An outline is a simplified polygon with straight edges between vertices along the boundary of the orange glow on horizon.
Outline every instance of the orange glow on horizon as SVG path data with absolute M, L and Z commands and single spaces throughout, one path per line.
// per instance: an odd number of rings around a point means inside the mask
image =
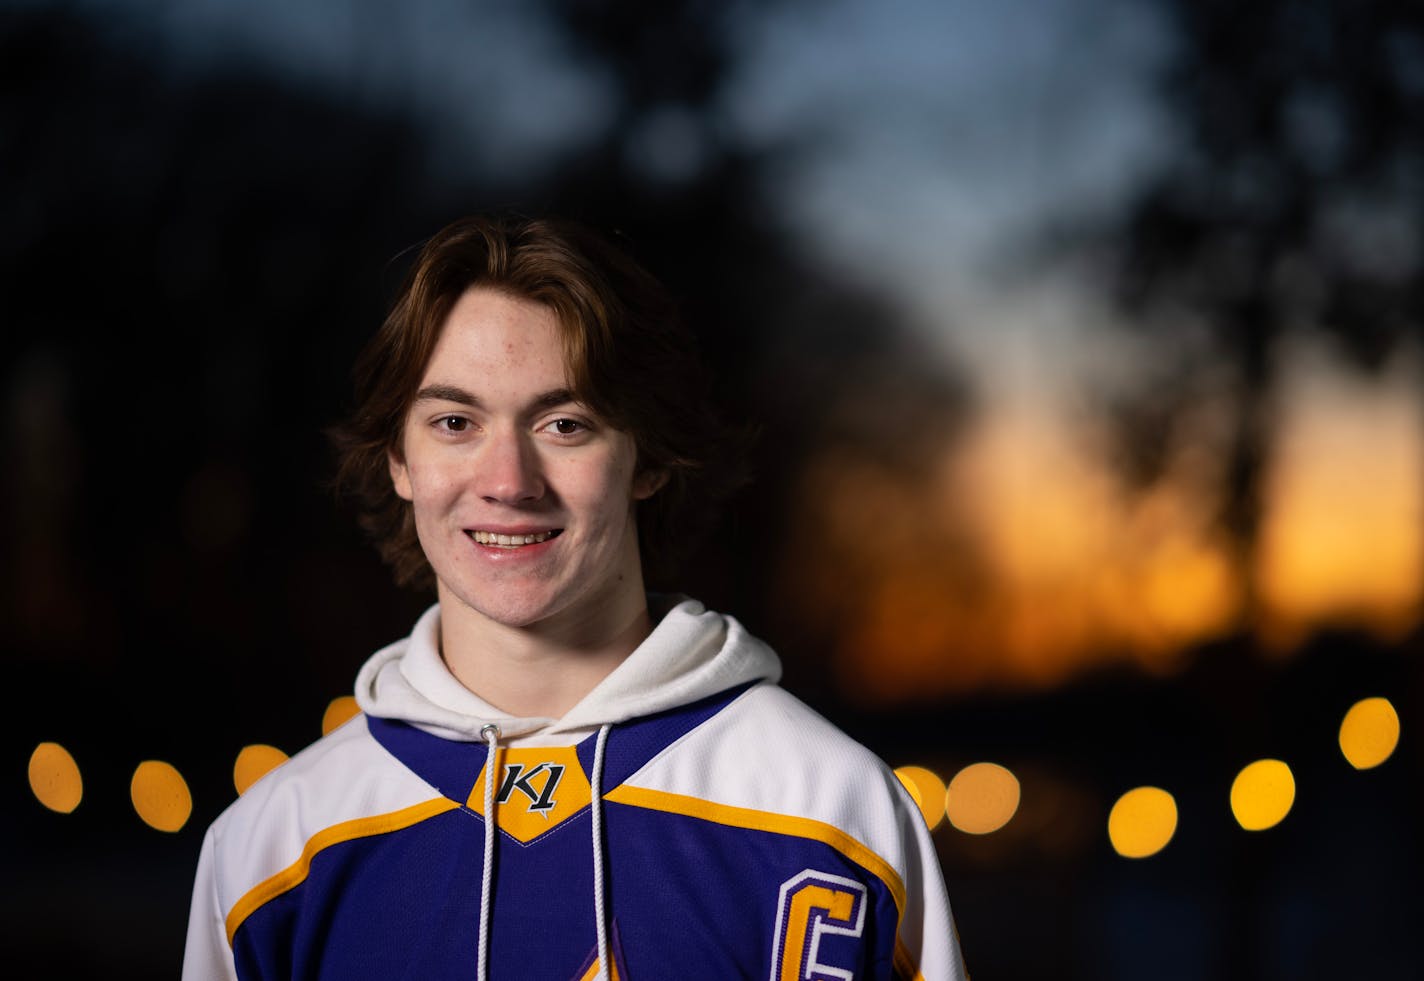
M 872 449 L 841 442 L 825 448 L 802 472 L 780 578 L 787 612 L 803 636 L 816 636 L 834 651 L 841 690 L 868 704 L 891 704 L 974 690 L 1051 687 L 1098 666 L 1125 662 L 1157 675 L 1178 670 L 1193 647 L 1249 626 L 1287 648 L 1322 626 L 1342 622 L 1369 627 L 1389 637 L 1418 623 L 1424 610 L 1424 416 L 1417 408 L 1418 364 L 1407 359 L 1379 378 L 1361 380 L 1298 356 L 1286 365 L 1265 488 L 1263 520 L 1253 568 L 1243 566 L 1243 550 L 1218 525 L 1232 407 L 1225 396 L 1195 406 L 1166 444 L 1160 477 L 1142 488 L 1131 485 L 1111 464 L 1113 442 L 1043 400 L 996 406 L 956 442 L 927 437 L 922 448 Z M 1247 595 L 1256 596 L 1258 620 L 1245 624 Z
M 1267 502 L 1257 573 L 1265 611 L 1264 636 L 1280 648 L 1292 646 L 1312 627 L 1330 622 L 1369 628 L 1387 638 L 1401 635 L 1419 621 L 1424 582 L 1424 415 L 1418 408 L 1418 373 L 1406 358 L 1376 384 L 1329 367 L 1320 354 L 1306 350 L 1302 366 L 1283 393 L 1287 411 L 1277 439 L 1266 491 Z
M 803 524 L 789 554 L 813 556 L 795 571 L 792 602 L 839 619 L 832 634 L 844 689 L 875 703 L 992 686 L 1047 687 L 1086 667 L 1125 657 L 1153 672 L 1171 671 L 1189 644 L 1230 628 L 1238 615 L 1239 581 L 1224 543 L 1209 532 L 1211 510 L 1191 493 L 1192 472 L 1135 499 L 1083 461 L 1092 459 L 1085 446 L 1075 456 L 1069 435 L 1031 416 L 1009 415 L 984 425 L 973 438 L 920 484 L 839 450 L 812 465 L 805 477 Z M 867 515 L 873 515 L 874 534 L 867 534 Z

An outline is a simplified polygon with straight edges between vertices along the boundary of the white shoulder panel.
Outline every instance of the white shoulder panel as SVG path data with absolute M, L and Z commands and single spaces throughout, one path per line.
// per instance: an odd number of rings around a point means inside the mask
M 223 916 L 252 888 L 299 861 L 309 840 L 324 830 L 348 821 L 394 812 L 442 796 L 394 758 L 370 735 L 364 715 L 358 715 L 263 777 L 220 815 L 211 828 L 216 896 Z
M 779 686 L 764 684 L 751 688 L 722 711 L 663 750 L 626 781 L 628 785 L 698 798 L 720 804 L 821 821 L 842 829 L 884 857 L 905 834 L 906 809 L 897 777 L 873 754 Z

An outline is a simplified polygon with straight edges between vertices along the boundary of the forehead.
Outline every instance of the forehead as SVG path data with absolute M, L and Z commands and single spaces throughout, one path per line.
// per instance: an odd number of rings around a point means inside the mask
M 467 376 L 466 381 L 494 382 L 513 372 L 547 378 L 563 383 L 567 381 L 562 332 L 555 312 L 544 304 L 487 287 L 476 286 L 466 290 L 453 305 L 443 324 L 424 373 L 424 381 L 449 372 Z

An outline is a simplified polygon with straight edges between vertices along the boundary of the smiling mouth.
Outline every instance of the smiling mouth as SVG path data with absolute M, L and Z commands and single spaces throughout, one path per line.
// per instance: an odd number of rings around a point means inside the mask
M 558 536 L 564 529 L 554 529 L 546 531 L 522 535 L 511 535 L 475 530 L 466 531 L 467 535 L 478 544 L 496 547 L 517 548 L 544 542 Z

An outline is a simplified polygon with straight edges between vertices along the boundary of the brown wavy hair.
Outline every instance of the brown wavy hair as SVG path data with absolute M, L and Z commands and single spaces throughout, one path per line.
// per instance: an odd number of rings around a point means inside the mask
M 395 493 L 388 467 L 388 455 L 400 453 L 404 423 L 433 350 L 455 301 L 472 286 L 488 287 L 547 306 L 555 313 L 562 337 L 565 364 L 574 395 L 612 427 L 630 433 L 636 444 L 638 473 L 663 472 L 667 479 L 657 493 L 637 505 L 639 544 L 645 569 L 655 576 L 671 573 L 676 561 L 708 525 L 717 501 L 743 482 L 741 438 L 724 427 L 711 405 L 708 376 L 691 337 L 662 284 L 625 252 L 587 227 L 563 220 L 478 216 L 454 221 L 425 243 L 384 323 L 358 359 L 355 371 L 356 408 L 349 420 L 331 431 L 340 457 L 335 485 L 355 502 L 360 521 L 401 586 L 433 587 L 434 575 L 419 544 L 411 505 Z

